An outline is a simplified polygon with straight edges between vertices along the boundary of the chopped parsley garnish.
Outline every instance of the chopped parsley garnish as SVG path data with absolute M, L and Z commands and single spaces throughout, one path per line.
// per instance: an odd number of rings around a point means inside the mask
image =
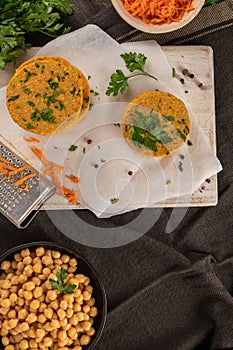
M 59 102 L 59 110 L 63 110 L 65 107 L 65 106 L 60 100 Z
M 40 66 L 38 62 L 35 62 L 35 67 L 37 68 L 41 67 Z
M 101 160 L 102 163 L 106 162 L 106 159 L 105 161 L 102 157 Z
M 74 151 L 79 147 L 75 145 L 71 145 L 69 148 L 69 151 L 73 152 Z
M 163 115 L 163 119 L 166 121 L 174 121 L 174 117 L 172 116 L 167 116 Z
M 90 74 L 89 76 L 88 74 L 88 80 L 92 79 L 91 78 Z
M 175 77 L 176 75 L 176 71 L 174 67 L 172 69 L 172 77 Z
M 41 96 L 41 93 L 38 93 L 34 96 L 37 98 Z
M 28 105 L 34 107 L 36 105 L 31 101 L 27 101 Z
M 45 101 L 44 101 L 47 106 L 50 106 L 51 103 L 60 102 L 62 102 L 56 99 L 59 95 L 64 93 L 64 89 L 62 89 L 59 91 L 54 92 L 52 95 L 47 95 L 46 93 L 43 97 Z
M 114 123 L 114 126 L 120 127 L 120 123 Z
M 180 129 L 176 129 L 178 135 L 181 139 L 186 140 L 186 136 Z
M 114 198 L 116 197 L 110 199 L 111 203 L 112 204 L 116 204 L 119 200 L 119 198 Z
M 90 111 L 93 107 L 95 105 L 92 103 L 90 103 L 89 108 Z
M 23 88 L 23 92 L 29 95 L 31 92 L 30 88 L 29 90 L 27 86 L 24 86 Z
M 24 72 L 26 72 L 26 77 L 24 81 L 25 82 L 27 82 L 31 76 L 35 76 L 38 75 L 34 72 L 32 72 L 28 71 L 25 67 L 24 69 Z
M 189 140 L 187 140 L 187 144 L 188 146 L 192 146 L 194 144 Z
M 117 68 L 116 72 L 111 75 L 109 84 L 107 89 L 105 93 L 108 96 L 112 95 L 116 97 L 119 93 L 123 94 L 129 86 L 128 81 L 129 79 L 140 75 L 149 77 L 154 79 L 156 80 L 158 79 L 154 76 L 145 71 L 145 65 L 147 58 L 144 54 L 140 53 L 139 54 L 130 52 L 131 53 L 125 53 L 120 55 L 123 60 L 124 60 L 126 67 L 130 72 L 135 72 L 136 70 L 136 73 L 128 76 L 125 75 L 122 70 L 118 69 Z
M 182 173 L 184 169 L 183 167 L 183 164 L 184 163 L 180 162 L 179 161 L 178 168 Z
M 84 146 L 83 148 L 83 152 L 85 155 L 86 151 L 86 148 Z
M 71 90 L 70 89 L 70 94 L 74 96 L 76 91 L 76 87 L 72 87 L 74 88 Z
M 45 68 L 45 65 L 42 65 L 40 68 L 40 72 L 43 73 Z
M 166 182 L 166 186 L 167 185 L 171 184 L 171 180 L 167 180 Z
M 34 121 L 40 121 L 41 119 L 45 121 L 48 121 L 52 123 L 55 123 L 55 118 L 52 114 L 52 109 L 48 108 L 42 111 L 41 111 L 38 109 L 37 109 L 32 113 L 31 118 Z
M 93 93 L 95 95 L 93 96 L 98 96 L 100 94 L 98 92 L 93 90 L 92 88 L 90 91 L 90 93 Z
M 11 102 L 16 100 L 21 96 L 19 95 L 14 95 L 16 96 L 12 96 L 8 98 L 8 102 Z
M 52 90 L 56 90 L 59 86 L 59 83 L 55 82 L 52 81 L 52 78 L 51 78 L 47 81 L 50 86 Z
M 36 126 L 31 125 L 33 124 L 27 123 L 26 126 L 27 129 L 32 129 Z

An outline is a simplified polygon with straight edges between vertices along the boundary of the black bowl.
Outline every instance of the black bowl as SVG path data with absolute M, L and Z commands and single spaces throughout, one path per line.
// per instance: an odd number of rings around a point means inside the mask
M 12 261 L 14 258 L 14 254 L 22 250 L 23 249 L 28 248 L 32 251 L 41 246 L 47 249 L 57 250 L 68 255 L 77 259 L 78 263 L 77 269 L 79 273 L 83 274 L 89 277 L 91 281 L 90 283 L 93 288 L 93 296 L 96 301 L 95 305 L 98 310 L 98 315 L 95 317 L 93 326 L 96 332 L 91 338 L 91 343 L 87 346 L 83 346 L 83 350 L 92 350 L 96 345 L 102 333 L 105 324 L 107 312 L 107 300 L 105 291 L 103 286 L 96 272 L 89 262 L 77 253 L 77 252 L 59 244 L 52 242 L 48 242 L 43 241 L 39 242 L 32 242 L 20 245 L 10 249 L 4 253 L 0 257 L 0 263 L 5 260 Z M 4 347 L 0 341 L 0 350 L 4 350 Z M 0 268 L 0 274 L 3 272 Z

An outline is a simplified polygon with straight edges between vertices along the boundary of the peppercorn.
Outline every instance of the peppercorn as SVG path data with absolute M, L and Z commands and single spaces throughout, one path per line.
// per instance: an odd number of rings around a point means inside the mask
M 131 176 L 133 175 L 133 172 L 132 171 L 128 171 L 128 175 Z
M 183 75 L 188 75 L 188 69 L 183 69 L 182 72 Z
M 192 79 L 194 78 L 194 74 L 192 73 L 188 75 L 190 76 L 189 77 Z
M 183 78 L 181 78 L 180 81 L 183 85 L 185 82 Z

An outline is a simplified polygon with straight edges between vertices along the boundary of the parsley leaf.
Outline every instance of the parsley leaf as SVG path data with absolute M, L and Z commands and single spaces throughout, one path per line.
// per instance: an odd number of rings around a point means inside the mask
M 123 94 L 129 86 L 128 84 L 128 80 L 136 76 L 147 76 L 156 80 L 158 79 L 154 76 L 145 71 L 145 65 L 147 58 L 144 54 L 140 53 L 139 54 L 130 52 L 131 53 L 127 53 L 121 54 L 121 58 L 124 60 L 126 67 L 130 72 L 135 72 L 136 70 L 136 73 L 128 76 L 126 76 L 122 70 L 118 69 L 110 76 L 110 80 L 109 84 L 105 93 L 108 96 L 112 95 L 117 97 L 118 93 Z
M 71 145 L 69 148 L 69 151 L 73 152 L 74 151 L 79 147 L 75 145 Z
M 58 290 L 58 295 L 64 294 L 64 293 L 68 294 L 72 294 L 77 285 L 73 284 L 69 284 L 65 286 L 64 286 L 66 279 L 67 281 L 68 274 L 64 268 L 61 268 L 61 270 L 56 272 L 57 281 L 53 279 L 49 279 L 49 281 L 51 284 L 53 290 Z
M 32 33 L 36 33 L 40 32 L 51 37 L 56 37 L 69 31 L 71 27 L 65 27 L 63 26 L 61 14 L 70 15 L 73 11 L 73 7 L 68 0 L 39 0 L 35 1 L 23 0 L 12 1 L 6 0 L 1 0 L 0 13 L 0 69 L 4 70 L 8 62 L 15 62 L 16 58 L 20 56 L 25 48 L 30 45 L 26 43 L 26 35 Z

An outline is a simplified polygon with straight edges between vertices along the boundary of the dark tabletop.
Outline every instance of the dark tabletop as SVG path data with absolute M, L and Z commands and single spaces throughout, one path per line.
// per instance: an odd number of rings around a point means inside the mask
M 184 28 L 170 34 L 158 35 L 143 34 L 123 22 L 114 10 L 110 1 L 93 0 L 73 1 L 75 11 L 74 15 L 65 19 L 73 29 L 77 29 L 89 23 L 95 23 L 119 42 L 152 39 L 157 40 L 159 44 L 174 45 L 210 45 L 214 51 L 217 140 L 218 156 L 222 163 L 224 170 L 218 175 L 219 204 L 215 207 L 186 208 L 184 217 L 176 228 L 170 233 L 165 232 L 171 216 L 182 216 L 182 209 L 164 209 L 160 213 L 158 209 L 143 210 L 144 220 L 156 218 L 153 225 L 142 237 L 130 244 L 115 248 L 107 249 L 94 248 L 79 244 L 70 239 L 57 229 L 46 212 L 40 212 L 28 228 L 24 230 L 18 230 L 1 215 L 0 220 L 0 253 L 20 243 L 42 240 L 56 241 L 75 249 L 94 265 L 105 286 L 108 299 L 108 314 L 105 330 L 95 350 L 189 350 L 228 349 L 233 348 L 233 220 L 232 208 L 233 188 L 233 159 L 232 155 L 233 141 L 232 113 L 233 109 L 233 14 L 231 1 L 223 1 L 214 7 L 210 6 L 203 8 L 197 19 Z M 96 219 L 94 215 L 87 210 L 73 211 L 83 224 L 76 228 L 87 234 L 90 228 L 97 227 L 104 231 L 111 228 L 120 228 L 132 223 L 143 214 L 141 209 L 130 213 L 108 219 Z M 37 46 L 42 45 L 48 41 L 47 37 L 35 36 L 30 41 Z M 143 233 L 144 227 L 143 222 L 134 229 Z M 59 211 L 60 217 L 66 218 L 67 212 Z

